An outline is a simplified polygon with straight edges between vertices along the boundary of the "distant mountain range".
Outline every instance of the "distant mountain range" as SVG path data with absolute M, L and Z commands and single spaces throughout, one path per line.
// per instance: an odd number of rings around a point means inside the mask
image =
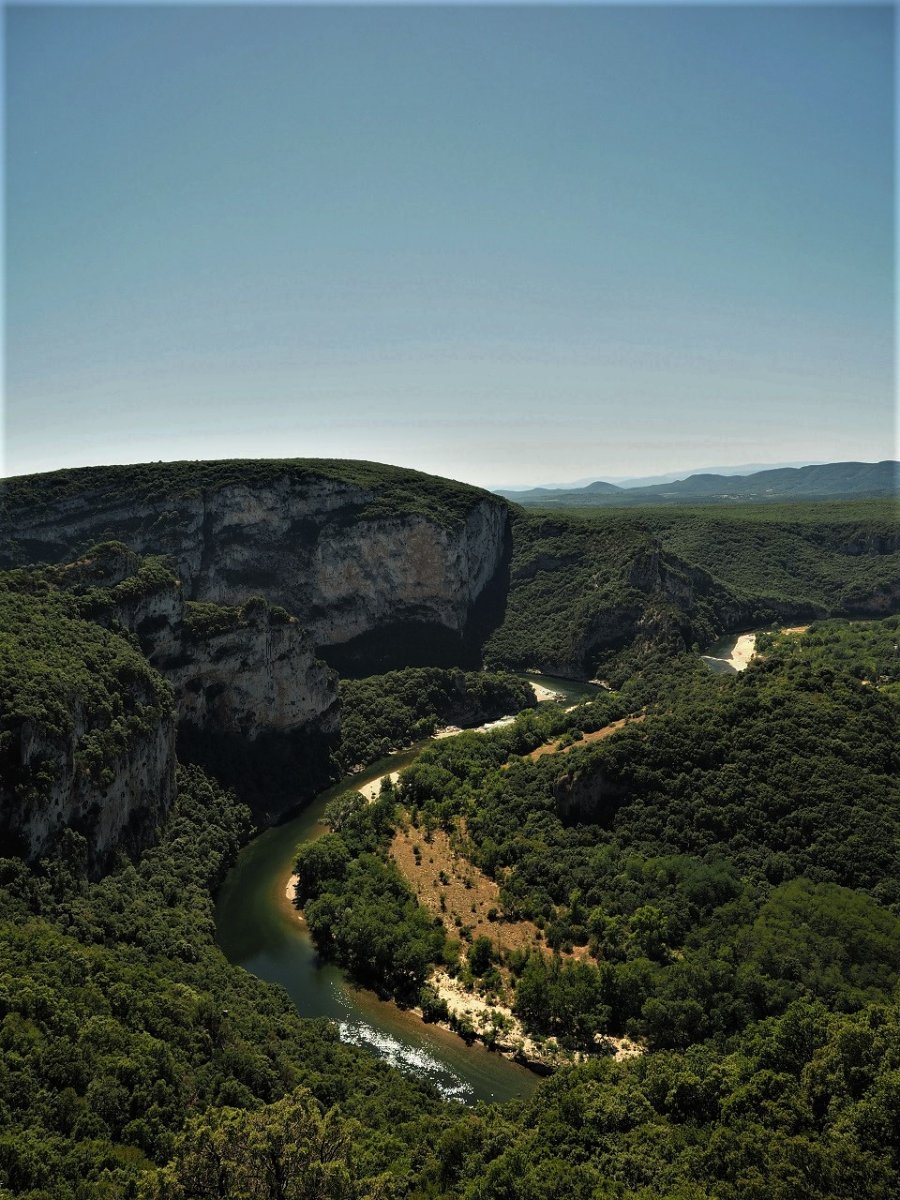
M 626 489 L 672 482 L 684 479 L 692 475 L 713 474 L 726 476 L 747 475 L 760 471 L 786 467 L 801 467 L 820 464 L 820 460 L 805 459 L 793 461 L 715 465 L 707 465 L 642 476 L 622 475 L 609 475 L 605 481 Z M 504 495 L 538 489 L 554 491 L 574 491 L 596 481 L 596 474 L 557 482 L 546 482 L 525 487 L 521 485 L 499 484 L 490 488 L 495 493 Z
M 742 475 L 704 473 L 642 487 L 620 485 L 597 480 L 582 487 L 567 489 L 536 488 L 524 491 L 498 490 L 498 494 L 525 506 L 629 506 L 647 504 L 765 502 L 791 500 L 885 497 L 900 493 L 900 461 L 886 460 L 876 463 L 846 462 L 768 469 Z

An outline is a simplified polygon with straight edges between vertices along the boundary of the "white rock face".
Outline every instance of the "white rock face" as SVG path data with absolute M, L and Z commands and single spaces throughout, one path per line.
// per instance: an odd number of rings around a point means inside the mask
M 464 519 L 451 528 L 412 512 L 376 517 L 365 513 L 377 498 L 376 492 L 330 479 L 296 479 L 287 474 L 264 484 L 234 484 L 175 498 L 164 494 L 137 502 L 85 490 L 57 501 L 40 513 L 18 512 L 9 535 L 18 539 L 32 557 L 56 560 L 69 557 L 100 540 L 119 539 L 139 554 L 162 553 L 171 556 L 188 598 L 233 605 L 259 594 L 297 616 L 317 647 L 338 645 L 388 622 L 411 621 L 434 622 L 458 633 L 464 629 L 470 609 L 502 562 L 508 517 L 504 503 L 473 493 L 473 505 Z
M 281 624 L 265 609 L 262 614 L 237 628 L 205 638 L 185 639 L 183 660 L 169 665 L 165 660 L 151 659 L 175 688 L 179 720 L 201 728 L 211 728 L 224 733 L 236 733 L 252 741 L 264 730 L 290 732 L 315 723 L 320 732 L 337 731 L 339 718 L 336 674 L 315 657 L 312 645 L 296 620 Z
M 310 563 L 309 582 L 296 578 L 296 593 L 305 590 L 311 634 L 319 645 L 337 645 L 390 621 L 405 620 L 431 621 L 461 633 L 469 610 L 497 569 L 503 551 L 506 511 L 483 501 L 474 507 L 461 531 L 450 531 L 418 516 L 364 522 L 348 527 L 326 527 L 318 539 Z

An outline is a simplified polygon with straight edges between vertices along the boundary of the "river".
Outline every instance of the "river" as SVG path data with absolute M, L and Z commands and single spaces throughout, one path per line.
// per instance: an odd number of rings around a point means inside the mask
M 338 967 L 320 960 L 304 923 L 285 894 L 297 846 L 326 832 L 320 818 L 329 799 L 410 764 L 430 740 L 385 758 L 319 794 L 299 815 L 258 835 L 243 849 L 219 892 L 216 908 L 217 940 L 229 960 L 263 979 L 284 986 L 302 1016 L 328 1018 L 336 1022 L 342 1041 L 366 1048 L 397 1067 L 432 1082 L 445 1097 L 471 1103 L 478 1101 L 504 1101 L 529 1095 L 539 1083 L 539 1076 L 477 1043 L 469 1046 L 455 1034 L 421 1021 L 418 1017 L 351 984 Z M 537 675 L 532 680 L 563 693 L 569 704 L 598 693 L 593 686 Z

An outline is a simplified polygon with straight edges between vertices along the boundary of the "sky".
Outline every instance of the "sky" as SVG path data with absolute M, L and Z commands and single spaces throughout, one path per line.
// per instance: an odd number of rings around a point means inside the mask
M 349 457 L 395 463 L 492 487 L 655 473 L 715 465 L 894 457 L 894 15 L 891 7 L 581 7 L 25 6 L 5 8 L 5 252 L 4 473 L 11 474 L 109 462 L 236 457 Z

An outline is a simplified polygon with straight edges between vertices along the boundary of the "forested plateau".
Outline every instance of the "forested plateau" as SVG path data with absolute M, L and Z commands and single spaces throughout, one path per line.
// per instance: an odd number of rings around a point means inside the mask
M 900 539 L 892 500 L 529 513 L 478 489 L 376 464 L 300 461 L 103 467 L 10 481 L 4 488 L 0 545 L 0 1194 L 40 1199 L 244 1197 L 699 1200 L 893 1198 L 900 1188 L 900 793 L 898 789 Z M 300 854 L 298 899 L 322 953 L 377 990 L 494 1046 L 525 1038 L 554 1069 L 529 1100 L 466 1108 L 339 1039 L 334 1025 L 302 1018 L 283 990 L 230 965 L 216 944 L 212 900 L 240 848 L 260 828 L 345 773 L 451 726 L 473 726 L 518 712 L 503 728 L 433 741 L 372 803 L 351 796 L 327 811 L 330 830 Z M 710 674 L 697 653 L 725 632 L 761 627 L 752 664 L 736 677 Z M 604 683 L 580 704 L 541 703 L 515 671 L 534 670 Z M 455 1015 L 443 992 L 477 998 L 492 1018 L 478 1027 Z

